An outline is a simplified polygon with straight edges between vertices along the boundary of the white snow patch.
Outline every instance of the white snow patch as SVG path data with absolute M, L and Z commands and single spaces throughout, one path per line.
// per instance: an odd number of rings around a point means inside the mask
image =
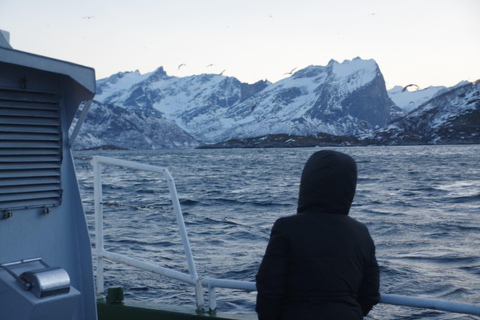
M 148 73 L 143 75 L 142 76 L 138 70 L 134 72 L 130 72 L 122 73 L 121 76 L 114 75 L 109 78 L 102 79 L 97 81 L 97 85 L 102 86 L 102 93 L 95 96 L 95 100 L 103 103 L 105 99 L 114 93 L 121 91 L 127 90 L 136 84 L 148 78 L 152 73 Z M 108 85 L 102 85 L 106 83 Z
M 417 108 L 428 101 L 433 98 L 436 94 L 445 89 L 445 87 L 441 86 L 432 86 L 424 89 L 413 91 L 404 90 L 404 87 L 400 86 L 395 86 L 387 92 L 391 100 L 399 107 L 403 110 L 408 113 Z

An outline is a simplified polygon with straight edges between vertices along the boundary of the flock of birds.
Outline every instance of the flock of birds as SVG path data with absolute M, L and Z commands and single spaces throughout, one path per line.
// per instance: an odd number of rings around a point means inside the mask
M 419 86 L 415 84 L 409 84 L 403 88 L 402 92 L 409 90 L 410 92 L 409 88 L 416 88 L 416 90 L 421 90 Z M 285 73 L 282 75 L 293 75 L 295 71 L 299 67 L 296 67 Z M 254 104 L 251 108 L 250 110 L 250 114 L 251 114 L 258 108 L 258 104 Z M 182 68 L 187 67 L 186 63 L 181 63 L 183 64 L 178 65 L 177 70 L 178 71 Z M 82 19 L 95 19 L 95 17 L 93 16 L 86 16 Z M 205 68 L 209 68 L 214 66 L 214 64 L 208 64 Z M 218 74 L 219 75 L 223 75 L 226 70 L 225 68 L 223 71 Z M 211 131 L 217 131 L 213 128 L 210 128 Z M 200 94 L 199 94 L 193 99 L 195 100 Z M 373 16 L 376 13 L 372 13 Z M 198 128 L 198 122 L 197 124 L 197 130 Z M 259 119 L 256 120 L 259 121 Z
M 177 71 L 181 69 L 180 68 L 187 66 L 185 65 L 187 64 L 183 63 L 179 65 L 177 69 Z M 214 66 L 214 64 L 210 64 L 206 66 L 208 68 Z M 223 71 L 219 73 L 219 75 L 223 75 L 223 74 L 226 70 L 225 68 Z
M 403 86 L 402 92 L 415 90 L 416 91 L 421 90 L 421 89 L 418 85 L 414 84 L 409 84 L 404 87 Z M 253 117 L 257 120 L 255 121 L 259 122 L 264 119 L 260 119 L 252 114 L 254 113 L 254 111 L 260 106 L 256 103 L 250 108 L 249 113 L 249 114 L 254 116 Z M 284 73 L 284 75 L 293 75 L 295 71 L 299 67 L 295 67 L 288 72 Z M 208 131 L 212 132 L 216 135 L 218 135 L 217 130 L 212 127 L 208 129 Z M 186 67 L 186 63 L 183 63 L 178 66 L 177 71 L 181 69 L 182 67 Z M 366 127 L 369 127 L 369 124 L 365 121 L 360 122 Z M 196 132 L 194 133 L 198 133 L 199 124 L 195 121 L 196 125 Z M 194 98 L 193 100 L 196 100 L 201 94 L 202 93 L 198 93 Z M 208 64 L 206 67 L 208 68 L 214 66 L 214 64 Z M 227 70 L 223 70 L 219 75 L 223 75 L 223 73 Z M 275 100 L 271 102 L 275 103 L 278 99 L 275 99 Z M 246 129 L 240 124 L 240 126 L 244 130 Z M 222 125 L 220 122 L 220 127 L 222 127 Z M 297 130 L 299 130 L 298 127 Z
M 289 72 L 285 73 L 283 74 L 285 75 L 293 75 L 294 71 L 298 68 L 296 67 L 294 68 Z M 177 68 L 177 72 L 178 71 L 183 67 L 185 67 L 188 66 L 184 63 L 180 64 Z M 214 66 L 214 64 L 208 64 L 206 67 L 208 68 Z M 223 75 L 226 70 L 225 68 L 223 71 L 218 74 L 219 75 Z
M 402 89 L 402 92 L 404 92 L 408 90 L 410 91 L 409 88 L 415 88 L 416 90 L 417 91 L 422 89 L 417 85 L 415 84 L 409 84 Z M 299 67 L 295 67 L 289 72 L 282 74 L 285 75 L 293 75 L 294 71 Z M 187 64 L 183 63 L 178 66 L 177 71 L 186 66 L 186 65 Z M 214 66 L 214 64 L 210 64 L 206 66 L 208 68 Z M 219 75 L 223 75 L 223 74 L 226 70 L 225 68 Z

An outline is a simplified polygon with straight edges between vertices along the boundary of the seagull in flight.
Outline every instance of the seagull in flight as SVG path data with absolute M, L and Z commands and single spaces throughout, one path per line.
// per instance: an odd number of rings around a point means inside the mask
M 283 74 L 285 75 L 289 74 L 292 75 L 293 73 L 297 68 L 296 66 L 294 69 L 293 68 L 290 72 Z
M 96 17 L 92 16 L 87 16 L 82 19 L 93 19 Z
M 408 89 L 406 88 L 412 87 L 416 87 L 418 91 L 419 89 L 420 91 L 420 87 L 418 85 L 414 84 L 410 84 L 406 86 L 405 86 L 402 91 L 403 92 L 404 92 Z

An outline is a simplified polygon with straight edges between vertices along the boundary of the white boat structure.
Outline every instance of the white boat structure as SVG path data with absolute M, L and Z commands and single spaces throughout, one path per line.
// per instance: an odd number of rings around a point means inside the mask
M 174 181 L 167 168 L 103 157 L 93 157 L 92 162 L 94 168 L 95 246 L 92 250 L 74 165 L 71 149 L 95 93 L 95 71 L 91 68 L 12 49 L 8 40 L 9 34 L 4 31 L 0 33 L 0 269 L 0 319 L 16 320 L 33 319 L 66 320 L 118 319 L 256 319 L 255 315 L 249 316 L 217 312 L 215 288 L 227 288 L 256 291 L 255 282 L 203 278 L 197 273 Z M 189 272 L 185 273 L 109 251 L 104 248 L 103 229 L 102 166 L 118 166 L 151 172 L 165 179 L 169 187 L 173 210 L 180 232 Z M 108 288 L 106 298 L 103 273 L 105 260 L 118 262 L 165 276 L 191 285 L 194 289 L 196 304 L 189 307 L 160 305 L 124 300 L 122 287 Z M 381 303 L 439 310 L 480 316 L 480 306 L 468 304 L 387 294 L 381 294 Z M 81 103 L 85 107 L 70 135 L 69 128 Z M 97 262 L 96 276 L 94 272 L 92 253 Z

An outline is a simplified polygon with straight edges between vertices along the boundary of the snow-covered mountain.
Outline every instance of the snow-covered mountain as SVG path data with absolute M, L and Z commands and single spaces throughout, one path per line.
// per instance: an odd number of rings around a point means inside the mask
M 275 83 L 260 81 L 254 84 L 241 83 L 236 78 L 213 74 L 204 74 L 180 78 L 168 76 L 162 67 L 151 73 L 142 75 L 138 72 L 119 73 L 108 78 L 97 81 L 97 93 L 95 100 L 103 104 L 112 105 L 129 110 L 156 109 L 163 118 L 175 122 L 177 126 L 201 142 L 211 143 L 236 138 L 254 137 L 269 134 L 286 134 L 307 135 L 319 133 L 326 133 L 336 135 L 348 135 L 369 132 L 404 114 L 390 99 L 386 91 L 384 79 L 375 61 L 357 58 L 340 63 L 332 60 L 326 66 L 310 66 L 296 72 L 291 76 Z
M 135 109 L 127 109 L 111 105 L 102 104 L 94 100 L 91 106 L 88 114 L 74 145 L 74 149 L 84 149 L 111 146 L 118 148 L 129 149 L 160 149 L 183 148 L 193 148 L 197 147 L 201 144 L 191 136 L 181 129 L 173 122 L 164 118 L 157 110 L 151 108 Z M 75 119 L 71 127 L 72 129 L 75 127 L 77 120 Z
M 385 127 L 378 130 L 371 136 L 373 142 L 381 144 L 392 144 L 447 143 L 480 143 L 480 81 L 473 83 L 463 82 L 452 88 L 438 93 L 431 99 L 412 111 L 403 118 L 394 121 Z
M 266 137 L 311 136 L 322 141 L 328 141 L 327 135 L 336 136 L 331 142 L 339 141 L 339 137 L 356 135 L 373 143 L 402 143 L 397 137 L 417 134 L 409 131 L 414 123 L 418 123 L 414 130 L 420 130 L 418 135 L 430 134 L 430 127 L 439 128 L 446 124 L 439 124 L 464 113 L 472 103 L 462 98 L 449 102 L 442 100 L 452 91 L 473 85 L 467 82 L 461 83 L 454 88 L 430 87 L 422 90 L 415 86 L 395 87 L 387 92 L 382 74 L 375 61 L 357 58 L 340 63 L 331 59 L 327 66 L 310 66 L 294 73 L 289 77 L 275 83 L 260 81 L 254 84 L 242 83 L 235 78 L 216 74 L 204 74 L 180 78 L 169 76 L 162 67 L 151 73 L 142 75 L 138 71 L 119 73 L 97 81 L 97 96 L 75 145 L 76 149 L 112 145 L 123 148 L 191 148 L 203 144 L 212 144 L 230 140 L 255 141 L 255 137 Z M 444 115 L 434 121 L 424 114 L 441 106 Z M 442 141 L 442 139 L 428 138 L 428 141 Z M 280 145 L 281 139 L 274 143 Z
M 415 85 L 409 85 L 414 88 L 416 88 L 411 91 L 408 90 L 408 87 L 396 86 L 388 91 L 388 95 L 393 102 L 404 111 L 408 113 L 425 103 L 437 95 L 448 90 L 446 87 L 440 86 L 432 86 L 422 89 L 419 88 Z

